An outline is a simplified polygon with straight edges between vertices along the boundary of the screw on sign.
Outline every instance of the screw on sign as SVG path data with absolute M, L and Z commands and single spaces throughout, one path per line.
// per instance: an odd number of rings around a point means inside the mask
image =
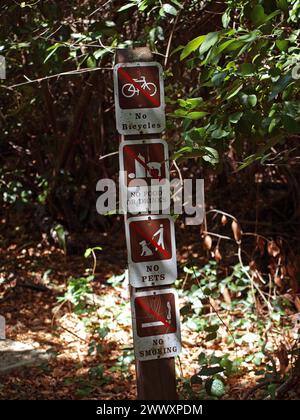
M 135 134 L 158 133 L 163 131 L 165 127 L 165 108 L 162 69 L 160 64 L 153 62 L 148 63 L 127 63 L 117 64 L 114 68 L 114 80 L 115 102 L 116 118 L 117 128 L 120 134 Z
M 173 283 L 177 276 L 176 251 L 174 229 L 174 222 L 170 216 L 165 215 L 163 216 L 140 216 L 127 219 L 125 226 L 129 261 L 129 276 L 130 284 L 135 287 L 140 287 L 155 286 Z
M 180 353 L 181 345 L 179 315 L 179 311 L 176 292 L 171 289 L 158 289 L 146 292 L 136 292 L 132 300 L 134 342 L 136 355 L 139 360 L 143 360 L 168 357 L 172 357 Z

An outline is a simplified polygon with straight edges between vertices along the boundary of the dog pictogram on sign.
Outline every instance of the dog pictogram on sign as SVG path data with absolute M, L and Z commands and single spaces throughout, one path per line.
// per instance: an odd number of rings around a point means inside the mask
M 181 347 L 180 340 L 180 334 L 179 311 L 176 292 L 172 289 L 158 289 L 146 292 L 137 292 L 133 295 L 131 303 L 133 315 L 132 314 L 133 321 L 134 341 L 136 357 L 141 360 L 153 359 L 163 357 L 172 357 L 180 352 Z
M 131 258 L 133 262 L 165 260 L 172 258 L 171 227 L 171 223 L 169 219 L 165 218 L 161 218 L 161 219 L 134 221 L 130 224 L 129 230 L 130 234 Z
M 174 223 L 171 217 L 166 215 L 149 216 L 144 216 L 134 217 L 127 219 L 125 224 L 127 245 L 129 261 L 129 274 L 130 284 L 135 287 L 143 287 L 170 284 L 174 282 L 177 275 L 176 250 L 174 228 Z
M 148 63 L 123 63 L 117 64 L 114 68 L 114 80 L 115 102 L 117 128 L 120 134 L 133 134 L 160 133 L 165 127 L 165 108 L 162 69 L 159 63 L 153 62 Z

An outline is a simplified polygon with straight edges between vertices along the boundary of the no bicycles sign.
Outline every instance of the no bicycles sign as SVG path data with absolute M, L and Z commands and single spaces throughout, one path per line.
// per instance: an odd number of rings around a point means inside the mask
M 114 68 L 114 81 L 115 103 L 117 129 L 119 133 L 125 135 L 159 133 L 163 131 L 165 127 L 165 107 L 162 68 L 159 63 L 152 62 L 146 63 L 123 63 L 117 64 Z

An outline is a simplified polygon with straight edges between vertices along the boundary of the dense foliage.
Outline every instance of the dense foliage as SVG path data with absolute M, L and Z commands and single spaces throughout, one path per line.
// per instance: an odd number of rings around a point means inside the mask
M 292 318 L 300 309 L 299 286 L 299 238 L 300 40 L 300 0 L 200 0 L 73 0 L 61 2 L 53 0 L 1 1 L 0 54 L 6 61 L 6 79 L 0 80 L 0 203 L 2 210 L 0 229 L 0 253 L 6 264 L 0 277 L 1 297 L 8 299 L 22 277 L 29 289 L 58 291 L 59 296 L 38 298 L 47 309 L 51 334 L 53 321 L 65 331 L 82 325 L 88 339 L 80 339 L 85 367 L 89 373 L 85 383 L 72 364 L 74 378 L 63 378 L 78 384 L 78 397 L 85 397 L 101 387 L 117 381 L 111 375 L 121 371 L 121 382 L 131 376 L 129 365 L 133 359 L 132 347 L 128 346 L 130 323 L 124 256 L 125 251 L 121 216 L 106 217 L 96 214 L 96 183 L 99 178 L 115 178 L 118 170 L 117 152 L 119 141 L 115 123 L 112 74 L 116 49 L 149 45 L 155 60 L 163 64 L 167 110 L 167 129 L 163 135 L 170 147 L 172 176 L 205 178 L 207 214 L 203 227 L 185 227 L 180 216 L 177 221 L 179 276 L 176 283 L 182 305 L 182 326 L 195 352 L 199 350 L 195 342 L 206 348 L 195 356 L 197 374 L 179 378 L 180 396 L 195 398 L 222 398 L 244 373 L 253 380 L 254 371 L 260 382 L 247 397 L 262 389 L 266 398 L 282 397 L 287 391 L 284 384 L 290 369 L 292 379 L 299 378 L 299 318 Z M 32 301 L 19 303 L 25 313 L 33 313 Z M 80 255 L 80 268 L 75 269 L 76 257 L 71 244 Z M 83 267 L 83 254 L 93 264 L 93 268 Z M 122 348 L 115 343 L 117 335 L 127 343 Z M 190 372 L 190 360 L 185 356 L 186 371 Z
M 280 160 L 295 156 L 300 126 L 299 119 L 299 2 L 295 0 L 229 1 L 223 3 L 173 0 L 168 3 L 153 0 L 66 2 L 63 8 L 55 1 L 5 2 L 1 4 L 2 22 L 0 36 L 0 48 L 7 61 L 7 79 L 1 82 L 2 129 L 1 144 L 1 187 L 3 203 L 14 203 L 18 208 L 34 204 L 42 214 L 47 213 L 75 228 L 85 221 L 94 224 L 95 180 L 104 175 L 112 176 L 116 168 L 115 161 L 98 161 L 96 157 L 117 150 L 117 145 L 113 109 L 111 71 L 115 48 L 149 44 L 156 58 L 165 65 L 166 85 L 169 119 L 168 139 L 172 137 L 173 158 L 201 157 L 202 163 L 222 168 L 226 154 L 230 150 L 232 169 L 242 168 L 254 161 Z M 178 130 L 181 118 L 184 125 Z

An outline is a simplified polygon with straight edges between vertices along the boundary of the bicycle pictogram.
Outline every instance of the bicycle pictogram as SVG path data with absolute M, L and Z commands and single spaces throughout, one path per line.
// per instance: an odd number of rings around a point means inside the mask
M 150 82 L 147 82 L 145 76 L 141 76 L 141 78 L 139 79 L 132 79 L 135 83 L 135 84 L 131 83 L 128 83 L 124 84 L 121 91 L 123 96 L 127 98 L 131 98 L 140 94 L 140 89 L 134 85 L 139 84 L 142 90 L 148 93 L 151 97 L 155 95 L 157 91 L 157 87 L 154 83 Z

